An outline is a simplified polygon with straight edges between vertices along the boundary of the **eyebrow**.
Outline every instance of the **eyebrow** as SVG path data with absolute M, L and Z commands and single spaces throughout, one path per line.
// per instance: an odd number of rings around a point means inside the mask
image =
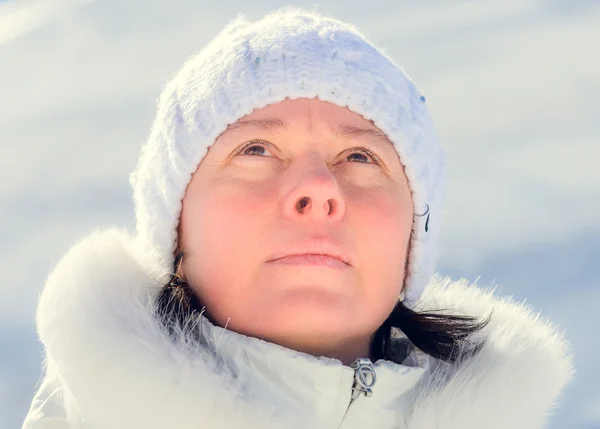
M 383 142 L 385 146 L 389 146 L 393 148 L 393 145 L 386 135 L 378 129 L 368 129 L 360 128 L 352 126 L 346 124 L 342 124 L 337 127 L 333 132 L 334 136 L 344 138 L 355 138 L 363 136 L 373 137 L 375 141 L 379 142 Z
M 378 129 L 364 128 L 360 128 L 345 124 L 342 124 L 333 130 L 333 135 L 338 138 L 356 138 L 365 136 L 374 138 L 374 141 L 384 143 L 385 146 L 393 147 L 393 145 L 386 135 Z M 261 119 L 256 119 L 239 121 L 229 126 L 228 130 L 236 129 L 245 126 L 254 126 L 270 133 L 274 133 L 288 130 L 287 123 L 281 119 L 276 117 L 268 117 Z
M 228 126 L 227 130 L 231 130 L 246 126 L 254 126 L 266 131 L 269 132 L 275 133 L 283 130 L 287 130 L 287 125 L 284 121 L 279 118 L 273 117 L 267 117 L 269 118 L 238 121 Z

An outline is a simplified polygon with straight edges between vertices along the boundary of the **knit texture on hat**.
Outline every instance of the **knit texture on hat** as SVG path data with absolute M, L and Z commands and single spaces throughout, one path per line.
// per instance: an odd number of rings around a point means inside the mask
M 314 12 L 285 8 L 272 13 L 253 23 L 240 16 L 228 24 L 216 38 L 188 60 L 165 87 L 159 100 L 157 115 L 148 140 L 142 149 L 138 164 L 130 179 L 133 188 L 138 240 L 142 247 L 156 253 L 158 263 L 165 273 L 172 271 L 179 219 L 184 195 L 191 178 L 210 146 L 228 126 L 254 110 L 285 99 L 316 98 L 345 107 L 371 121 L 386 134 L 395 147 L 404 166 L 411 190 L 415 212 L 404 301 L 409 308 L 417 303 L 425 286 L 434 272 L 437 238 L 441 224 L 441 210 L 445 172 L 445 160 L 423 97 L 408 76 L 385 54 L 350 25 Z

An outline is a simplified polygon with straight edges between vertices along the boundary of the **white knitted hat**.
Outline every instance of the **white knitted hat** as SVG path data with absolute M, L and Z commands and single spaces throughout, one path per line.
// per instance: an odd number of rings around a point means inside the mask
M 190 58 L 165 87 L 159 100 L 157 116 L 147 142 L 142 150 L 137 168 L 131 175 L 137 224 L 137 238 L 144 247 L 156 253 L 163 272 L 172 272 L 178 225 L 184 194 L 193 174 L 206 154 L 207 149 L 228 126 L 254 110 L 290 98 L 317 98 L 349 109 L 369 120 L 386 134 L 398 152 L 411 188 L 415 214 L 404 301 L 408 307 L 415 306 L 434 270 L 437 238 L 441 222 L 441 203 L 445 178 L 445 160 L 423 97 L 405 73 L 352 26 L 334 19 L 298 9 L 283 8 L 254 23 L 240 16 L 226 26 L 221 33 L 198 53 Z

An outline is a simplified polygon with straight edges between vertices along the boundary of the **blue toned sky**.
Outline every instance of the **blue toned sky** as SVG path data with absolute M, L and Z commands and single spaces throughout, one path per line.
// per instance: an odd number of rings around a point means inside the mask
M 316 9 L 353 23 L 388 52 L 415 81 L 424 94 L 448 157 L 450 178 L 439 265 L 440 273 L 498 286 L 498 292 L 525 301 L 562 328 L 571 340 L 578 372 L 555 411 L 550 428 L 592 429 L 600 427 L 600 370 L 596 361 L 600 350 L 600 297 L 598 260 L 600 253 L 600 62 L 596 59 L 600 30 L 600 2 L 591 0 L 492 0 L 472 1 L 330 0 Z M 128 178 L 153 120 L 155 102 L 162 85 L 187 57 L 202 46 L 239 11 L 254 19 L 285 3 L 277 1 L 228 1 L 226 7 L 216 7 L 214 2 L 153 0 L 0 0 L 0 268 L 6 278 L 0 285 L 0 428 L 19 428 L 29 406 L 40 373 L 41 349 L 36 340 L 34 317 L 36 301 L 49 270 L 74 242 L 93 229 L 116 225 L 132 228 L 133 214 Z M 314 7 L 314 1 L 298 1 L 294 5 Z

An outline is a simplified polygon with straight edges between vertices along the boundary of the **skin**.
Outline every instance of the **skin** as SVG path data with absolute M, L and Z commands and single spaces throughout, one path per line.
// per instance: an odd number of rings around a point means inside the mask
M 200 298 L 211 321 L 228 329 L 314 355 L 335 358 L 349 366 L 357 357 L 370 357 L 369 349 L 373 334 L 389 315 L 396 303 L 404 282 L 413 211 L 410 187 L 397 153 L 389 141 L 373 123 L 347 109 L 316 99 L 287 99 L 252 112 L 239 120 L 218 137 L 194 174 L 184 197 L 179 229 L 179 245 L 184 257 L 178 272 Z M 296 240 L 315 235 L 326 236 L 336 241 L 348 253 L 352 265 L 342 269 L 303 265 L 290 266 L 267 262 L 274 253 L 287 250 Z M 333 132 L 342 125 L 368 131 L 341 134 Z M 362 145 L 372 151 L 378 160 L 356 147 Z M 297 202 L 307 196 L 308 205 L 300 210 Z M 273 118 L 285 122 L 286 128 L 281 127 Z

